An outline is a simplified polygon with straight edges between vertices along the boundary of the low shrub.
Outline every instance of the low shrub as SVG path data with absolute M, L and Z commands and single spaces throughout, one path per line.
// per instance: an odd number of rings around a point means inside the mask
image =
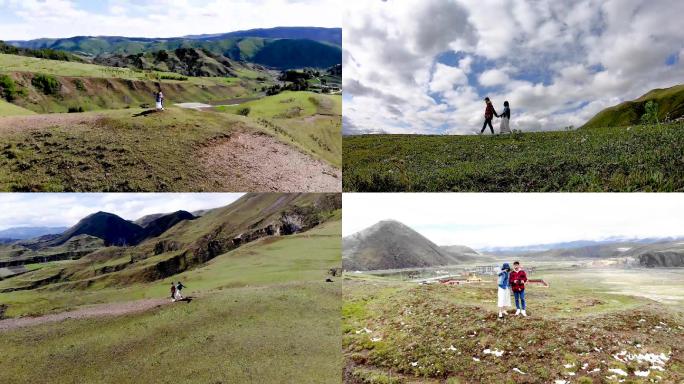
M 43 74 L 36 74 L 32 80 L 32 85 L 47 95 L 55 95 L 59 94 L 61 88 L 61 84 L 54 76 Z
M 80 107 L 69 107 L 68 109 L 68 113 L 80 113 L 84 112 L 84 111 L 83 107 L 79 106 Z
M 82 91 L 86 91 L 86 89 L 85 85 L 83 81 L 79 79 L 75 79 L 73 82 L 77 90 Z
M 251 110 L 249 107 L 243 107 L 245 108 L 240 108 L 237 112 L 237 114 L 243 116 L 247 116 L 250 114 Z
M 18 92 L 17 91 L 16 85 L 12 78 L 6 75 L 0 75 L 0 93 L 9 103 L 15 99 Z
M 171 75 L 161 75 L 159 78 L 163 80 L 169 80 L 186 81 L 189 79 L 187 78 L 189 77 L 177 75 L 179 76 Z

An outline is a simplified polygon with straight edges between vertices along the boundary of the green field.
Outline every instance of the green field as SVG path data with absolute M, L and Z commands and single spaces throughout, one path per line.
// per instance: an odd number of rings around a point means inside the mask
M 245 114 L 249 110 L 246 118 L 262 127 L 283 141 L 294 145 L 302 151 L 327 162 L 339 168 L 342 162 L 341 118 L 342 112 L 342 96 L 323 95 L 310 92 L 295 92 L 287 91 L 274 96 L 265 97 L 259 100 L 251 101 L 239 105 L 229 106 L 218 106 L 217 110 L 232 114 Z
M 97 289 L 44 289 L 0 294 L 0 302 L 9 304 L 8 316 L 57 312 L 88 304 L 117 302 L 146 298 L 166 297 L 170 281 L 183 281 L 188 287 L 184 294 L 195 297 L 191 302 L 170 304 L 142 313 L 113 317 L 72 320 L 0 332 L 3 353 L 0 357 L 0 382 L 27 383 L 43 382 L 47 376 L 51 382 L 125 383 L 153 382 L 166 383 L 296 382 L 309 383 L 338 383 L 342 360 L 339 342 L 341 291 L 339 283 L 325 283 L 326 270 L 340 264 L 340 214 L 336 218 L 301 234 L 276 239 L 268 238 L 251 243 L 216 258 L 204 266 L 154 283 L 135 284 L 128 287 Z
M 30 115 L 35 114 L 35 112 L 15 105 L 4 100 L 0 99 L 0 116 L 15 116 Z
M 649 382 L 676 383 L 684 379 L 684 352 L 681 348 L 681 340 L 684 335 L 684 314 L 681 310 L 684 292 L 679 270 L 580 270 L 547 267 L 536 270 L 532 277 L 544 279 L 551 287 L 532 285 L 527 287 L 528 318 L 509 316 L 502 320 L 497 319 L 496 284 L 492 277 L 485 277 L 484 282 L 455 286 L 437 284 L 420 285 L 391 278 L 346 274 L 343 289 L 343 338 L 346 383 L 475 383 L 486 382 L 519 383 L 618 383 L 645 383 Z M 677 291 L 675 301 L 654 301 L 640 296 L 642 283 L 645 289 L 670 296 Z M 665 356 L 659 363 L 648 363 L 642 359 L 646 356 Z
M 343 191 L 449 191 L 508 192 L 539 191 L 684 191 L 684 123 L 656 126 L 618 127 L 557 132 L 521 133 L 502 136 L 447 136 L 373 135 L 345 137 L 343 141 Z

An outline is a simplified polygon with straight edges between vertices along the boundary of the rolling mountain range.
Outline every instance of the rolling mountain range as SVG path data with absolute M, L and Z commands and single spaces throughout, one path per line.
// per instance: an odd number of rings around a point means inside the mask
M 171 51 L 159 51 L 127 55 L 121 54 L 105 54 L 97 56 L 92 60 L 96 64 L 113 67 L 124 67 L 142 70 L 150 70 L 179 73 L 186 76 L 207 77 L 237 77 L 237 71 L 241 66 L 222 55 L 217 55 L 205 50 L 193 48 L 178 48 Z
M 378 223 L 366 229 L 347 237 L 343 238 L 343 266 L 344 270 L 359 271 L 416 268 L 458 264 L 476 259 L 477 252 L 465 246 L 440 247 L 409 227 L 397 221 L 387 220 Z
M 329 43 L 333 45 L 342 46 L 342 28 L 302 27 L 276 27 L 265 29 L 256 29 L 232 32 L 220 34 L 210 34 L 185 36 L 182 38 L 197 40 L 219 40 L 231 38 L 258 37 L 260 38 L 279 39 L 304 39 Z
M 0 231 L 0 243 L 12 242 L 12 241 L 29 239 L 50 234 L 60 234 L 69 228 L 63 227 L 14 227 Z
M 639 124 L 645 112 L 645 106 L 648 101 L 655 101 L 658 105 L 658 117 L 661 122 L 667 119 L 674 120 L 684 117 L 684 84 L 664 89 L 656 89 L 652 90 L 635 100 L 631 101 L 627 101 L 615 106 L 605 109 L 597 114 L 586 123 L 582 128 L 596 128 L 618 126 L 627 126 Z
M 224 34 L 204 35 L 170 38 L 148 38 L 97 36 L 82 36 L 59 39 L 39 39 L 27 41 L 11 41 L 7 43 L 17 47 L 32 49 L 47 49 L 70 52 L 99 61 L 108 61 L 113 55 L 121 57 L 143 54 L 155 54 L 161 51 L 168 52 L 183 48 L 202 50 L 218 58 L 222 57 L 232 60 L 249 62 L 278 69 L 292 69 L 308 67 L 317 68 L 327 68 L 342 63 L 341 40 L 341 29 L 337 28 L 328 29 L 322 28 L 291 27 L 232 32 Z
M 564 242 L 552 243 L 534 244 L 521 246 L 499 247 L 484 247 L 479 249 L 480 252 L 491 254 L 509 255 L 542 253 L 546 252 L 561 251 L 566 251 L 574 249 L 589 249 L 593 247 L 600 247 L 605 245 L 612 246 L 631 246 L 639 244 L 648 244 L 666 241 L 675 241 L 683 238 L 640 238 L 618 237 L 612 237 L 601 240 L 580 240 Z
M 391 220 L 383 221 L 343 239 L 343 268 L 348 271 L 362 271 L 433 267 L 469 263 L 494 263 L 502 259 L 523 258 L 537 261 L 603 259 L 622 259 L 629 265 L 647 267 L 684 267 L 684 238 L 647 238 L 637 239 L 615 238 L 597 241 L 587 240 L 513 247 L 493 247 L 477 250 L 462 245 L 450 246 L 439 246 L 404 224 Z

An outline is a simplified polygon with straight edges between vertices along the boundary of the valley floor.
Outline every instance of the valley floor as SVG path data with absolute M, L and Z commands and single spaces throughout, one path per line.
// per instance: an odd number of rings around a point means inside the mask
M 527 288 L 528 318 L 509 316 L 502 320 L 497 319 L 496 285 L 492 277 L 483 282 L 456 286 L 436 284 L 420 285 L 394 279 L 355 274 L 344 278 L 343 341 L 346 383 L 471 383 L 490 382 L 513 383 L 645 383 L 650 382 L 675 383 L 684 380 L 684 351 L 680 342 L 684 336 L 684 314 L 681 310 L 683 286 L 678 276 L 682 271 L 663 274 L 653 270 L 630 274 L 617 273 L 616 277 L 604 284 L 600 272 L 565 269 L 535 271 L 533 278 L 541 278 L 550 283 L 549 288 L 533 284 Z M 681 292 L 674 302 L 658 302 L 632 295 L 640 293 L 639 284 L 647 280 L 655 281 L 659 275 L 664 277 L 659 284 L 663 292 Z M 615 284 L 626 285 L 619 294 Z
M 11 319 L 0 321 L 0 342 L 3 352 L 0 356 L 0 382 L 23 383 L 59 382 L 66 383 L 245 383 L 338 383 L 342 366 L 342 356 L 339 346 L 340 334 L 341 283 L 324 282 L 327 270 L 340 264 L 340 220 L 336 219 L 301 234 L 277 238 L 264 238 L 217 257 L 204 266 L 161 281 L 103 288 L 63 289 L 63 285 L 47 286 L 38 289 L 0 293 L 0 302 L 7 305 L 5 313 Z M 195 297 L 188 302 L 169 302 L 167 289 L 172 281 L 182 281 L 187 287 L 183 295 Z M 1 326 L 13 323 L 34 322 L 23 326 Z M 2 281 L 3 286 L 11 286 L 12 278 Z
M 519 133 L 501 136 L 448 136 L 380 135 L 352 136 L 343 138 L 343 191 L 391 192 L 396 191 L 474 191 L 478 192 L 571 191 L 683 191 L 684 187 L 684 132 L 682 123 L 668 125 L 602 128 L 557 132 Z

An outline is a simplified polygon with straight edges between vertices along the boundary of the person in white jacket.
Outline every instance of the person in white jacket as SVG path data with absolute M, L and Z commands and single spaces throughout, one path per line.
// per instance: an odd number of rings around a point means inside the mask
M 507 315 L 506 308 L 511 306 L 510 283 L 509 274 L 511 269 L 509 263 L 504 263 L 501 268 L 500 272 L 498 274 L 498 308 L 499 310 L 498 317 L 502 319 L 504 315 Z
M 502 113 L 498 115 L 501 119 L 500 128 L 500 134 L 509 133 L 511 133 L 510 124 L 511 111 L 510 109 L 509 102 L 505 100 L 504 105 L 504 109 Z

